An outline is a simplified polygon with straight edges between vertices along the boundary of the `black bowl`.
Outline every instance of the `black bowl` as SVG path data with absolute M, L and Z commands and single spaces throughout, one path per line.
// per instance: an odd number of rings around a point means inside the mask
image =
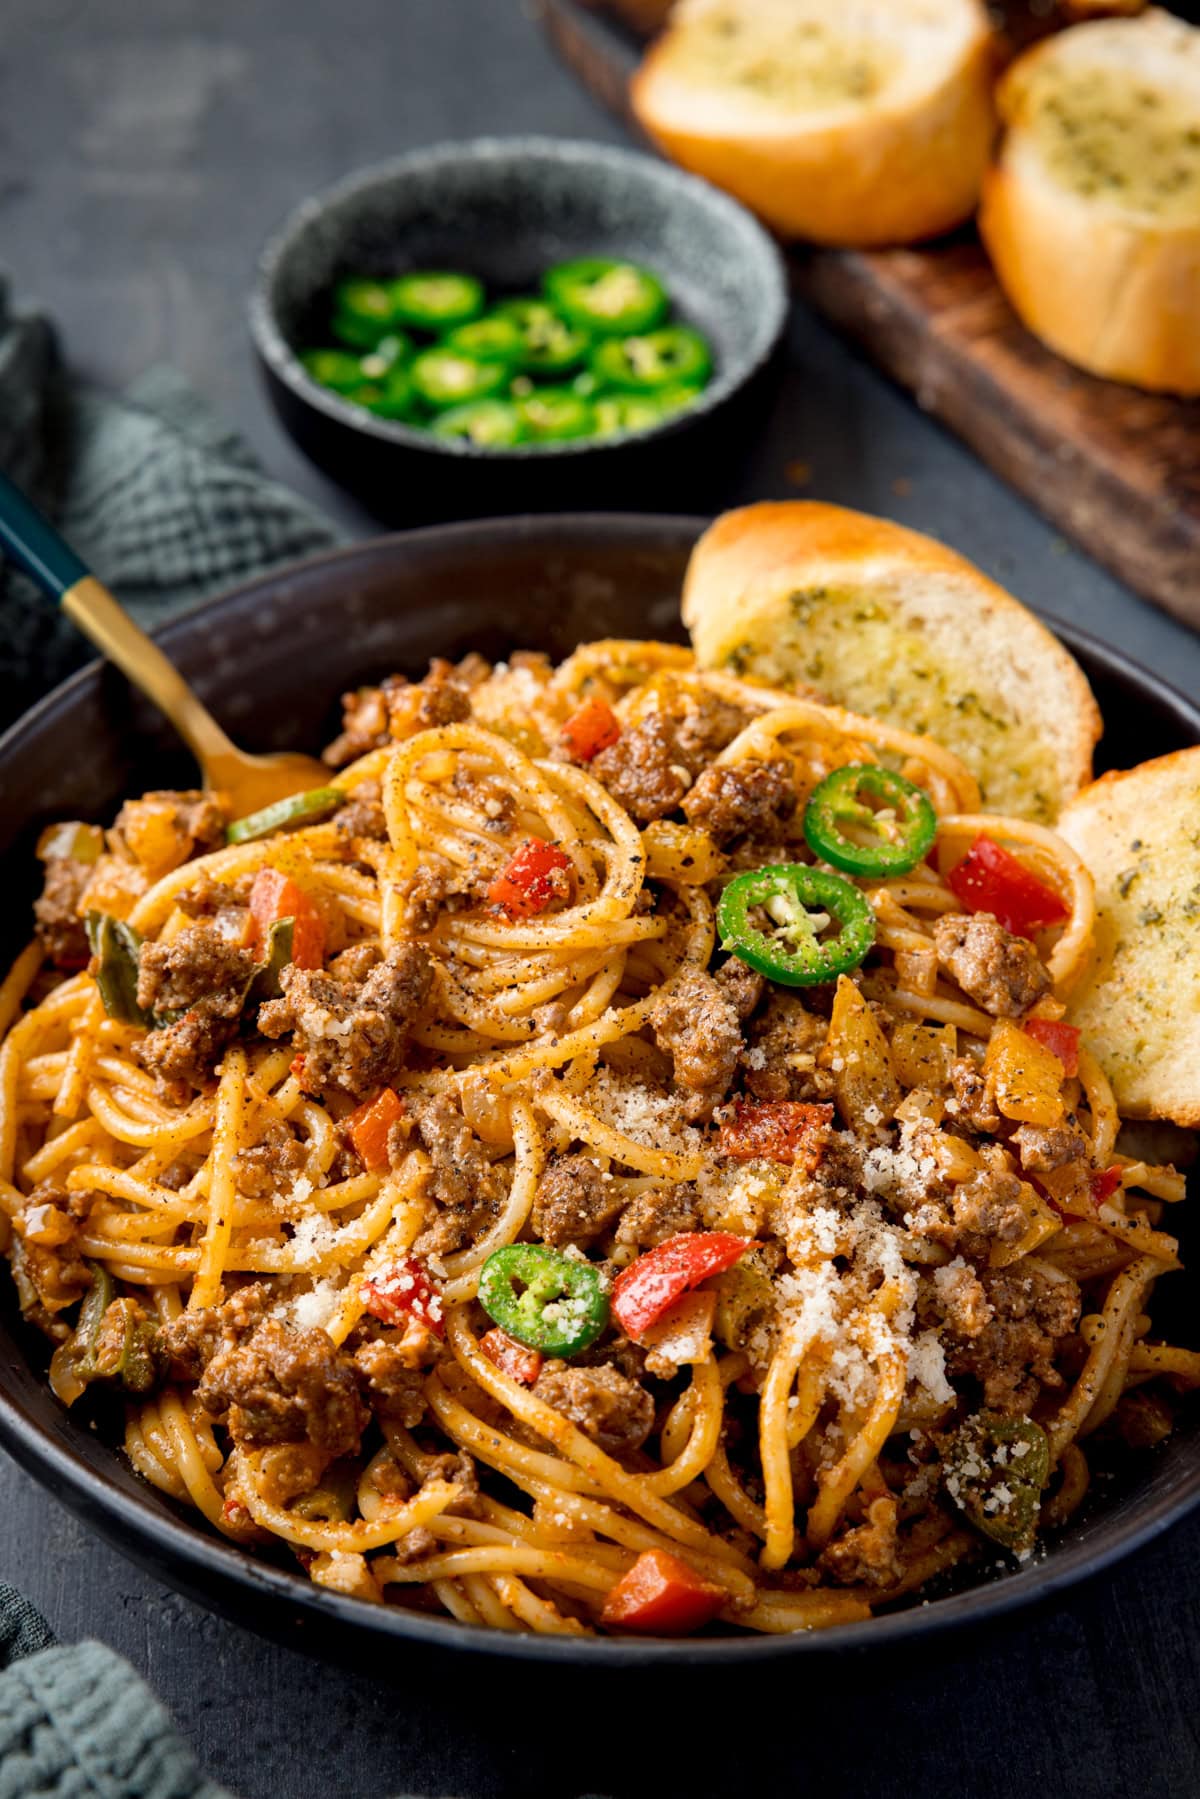
M 648 157 L 592 144 L 525 138 L 482 140 L 427 149 L 360 172 L 301 204 L 263 251 L 249 309 L 254 342 L 273 405 L 302 450 L 390 524 L 568 508 L 695 506 L 714 494 L 722 472 L 750 437 L 771 395 L 770 373 L 787 317 L 787 284 L 779 251 L 749 213 L 715 189 Z M 536 291 L 541 275 L 555 262 L 590 254 L 639 260 L 661 274 L 681 319 L 705 332 L 714 347 L 715 373 L 695 404 L 649 431 L 606 439 L 487 449 L 376 417 L 311 380 L 296 352 L 327 340 L 330 291 L 337 279 L 354 274 L 396 275 L 411 267 L 460 267 L 480 277 L 492 291 Z
M 361 544 L 264 577 L 172 625 L 160 635 L 163 646 L 237 739 L 252 748 L 316 747 L 332 732 L 339 691 L 394 669 L 420 674 L 431 654 L 458 655 L 473 648 L 495 657 L 521 645 L 564 656 L 581 640 L 605 635 L 682 637 L 677 600 L 687 555 L 702 523 L 687 518 L 567 517 L 461 525 Z M 33 1474 L 119 1548 L 195 1598 L 251 1626 L 376 1671 L 403 1664 L 404 1643 L 614 1668 L 653 1663 L 676 1667 L 746 1663 L 908 1643 L 955 1624 L 987 1623 L 1101 1568 L 1163 1531 L 1200 1500 L 1200 1416 L 1186 1416 L 1169 1444 L 1120 1470 L 1045 1554 L 1014 1572 L 874 1621 L 802 1636 L 646 1642 L 505 1635 L 350 1600 L 236 1548 L 139 1480 L 115 1450 L 112 1436 L 63 1410 L 44 1383 L 45 1347 L 20 1324 L 7 1276 L 0 1287 L 0 1439 Z M 125 793 L 189 778 L 188 764 L 163 725 L 111 668 L 92 665 L 58 688 L 0 741 L 0 845 L 10 900 L 0 925 L 9 954 L 27 937 L 35 834 L 50 819 L 73 814 L 108 819 Z M 1109 726 L 1104 759 L 1119 766 L 1200 741 L 1200 709 L 1093 639 L 1064 626 L 1059 632 L 1088 673 Z M 1164 1284 L 1155 1319 L 1187 1331 L 1192 1288 L 1186 1277 Z

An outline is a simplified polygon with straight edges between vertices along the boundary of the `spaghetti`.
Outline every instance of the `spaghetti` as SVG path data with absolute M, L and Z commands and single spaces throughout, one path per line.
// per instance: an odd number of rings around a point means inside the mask
M 974 780 L 942 746 L 844 710 L 698 670 L 676 646 L 604 641 L 554 667 L 533 655 L 491 669 L 477 658 L 349 696 L 329 816 L 227 842 L 219 795 L 152 794 L 126 804 L 111 831 L 58 826 L 47 838 L 38 934 L 0 989 L 0 1208 L 21 1306 L 55 1343 L 49 1378 L 65 1404 L 116 1391 L 126 1404 L 125 1450 L 140 1476 L 247 1547 L 286 1545 L 316 1581 L 373 1603 L 417 1606 L 504 1631 L 802 1630 L 869 1617 L 998 1543 L 1019 1559 L 1084 1500 L 1092 1434 L 1144 1442 L 1169 1429 L 1170 1395 L 1200 1383 L 1200 1354 L 1153 1341 L 1147 1310 L 1157 1276 L 1179 1265 L 1163 1209 L 1183 1195 L 1177 1173 L 1121 1154 L 1112 1091 L 1063 1015 L 1093 949 L 1088 870 L 1051 830 L 982 813 Z M 933 849 L 903 857 L 903 813 L 853 798 L 861 768 L 868 788 L 937 821 Z M 871 844 L 887 840 L 889 872 L 871 873 Z

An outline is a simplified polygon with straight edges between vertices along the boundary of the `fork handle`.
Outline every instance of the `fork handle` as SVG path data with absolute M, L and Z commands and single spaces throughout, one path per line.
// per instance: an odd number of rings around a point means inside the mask
M 90 574 L 87 567 L 43 515 L 6 475 L 0 472 L 0 549 L 52 599 L 60 600 L 66 591 Z
M 0 471 L 0 548 L 50 598 L 57 601 L 79 630 L 165 714 L 187 742 L 203 768 L 234 749 L 230 741 L 169 660 L 94 575 L 32 502 Z

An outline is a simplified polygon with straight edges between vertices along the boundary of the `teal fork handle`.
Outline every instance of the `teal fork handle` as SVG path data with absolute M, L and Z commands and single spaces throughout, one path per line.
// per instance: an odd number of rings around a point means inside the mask
M 0 471 L 0 550 L 19 568 L 29 576 L 46 595 L 56 600 L 90 573 L 86 566 L 42 514 L 4 474 Z

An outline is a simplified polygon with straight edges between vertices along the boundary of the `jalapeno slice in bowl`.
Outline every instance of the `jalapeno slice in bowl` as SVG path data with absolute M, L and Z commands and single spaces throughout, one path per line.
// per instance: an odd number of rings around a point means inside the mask
M 600 381 L 616 389 L 633 392 L 652 392 L 681 385 L 702 386 L 712 371 L 712 353 L 706 339 L 690 327 L 670 326 L 646 334 L 604 339 L 594 347 L 589 366 Z
M 419 398 L 435 410 L 456 406 L 497 395 L 508 385 L 509 371 L 505 364 L 494 362 L 483 362 L 455 350 L 436 346 L 421 353 L 414 360 L 409 371 L 414 389 Z
M 363 377 L 373 381 L 382 379 L 396 366 L 408 361 L 412 354 L 413 346 L 411 341 L 404 333 L 392 330 L 370 351 L 361 357 L 359 365 Z
M 516 327 L 521 337 L 522 349 L 520 367 L 531 373 L 546 375 L 566 374 L 578 368 L 587 356 L 592 343 L 588 334 L 575 328 L 551 305 L 536 299 L 514 299 L 500 303 L 492 315 L 510 320 Z
M 351 395 L 350 398 L 359 398 L 378 416 L 389 419 L 404 421 L 414 418 L 418 409 L 417 397 L 410 371 L 400 366 L 393 366 L 373 388 L 368 398 L 362 399 L 362 395 Z
M 442 341 L 443 347 L 459 351 L 480 361 L 501 362 L 511 369 L 520 366 L 524 352 L 524 343 L 521 331 L 512 319 L 493 313 L 458 327 L 449 332 Z
M 540 1244 L 511 1244 L 492 1253 L 483 1264 L 478 1291 L 479 1302 L 490 1318 L 520 1344 L 552 1357 L 565 1357 L 584 1351 L 603 1331 L 609 1319 L 609 1297 L 600 1271 L 589 1261 Z
M 358 278 L 343 280 L 334 288 L 332 326 L 334 335 L 346 343 L 365 350 L 373 349 L 392 327 L 395 316 L 388 283 Z
M 882 877 L 910 872 L 933 846 L 937 831 L 937 817 L 928 795 L 911 781 L 877 764 L 850 764 L 837 769 L 821 781 L 811 794 L 804 816 L 804 834 L 812 852 L 836 868 L 857 875 Z
M 476 277 L 455 271 L 419 271 L 394 279 L 387 284 L 392 319 L 416 329 L 437 334 L 466 323 L 480 316 L 485 310 L 485 292 L 483 284 Z
M 670 301 L 662 283 L 651 271 L 631 262 L 601 258 L 585 258 L 567 262 L 550 269 L 542 280 L 545 293 L 571 325 L 598 336 L 623 335 L 646 332 L 660 325 L 667 316 Z
M 364 383 L 362 359 L 348 350 L 317 348 L 301 351 L 299 359 L 311 378 L 323 386 L 341 394 L 350 394 Z
M 432 426 L 433 435 L 444 438 L 460 438 L 482 447 L 506 448 L 526 441 L 526 431 L 517 406 L 502 399 L 489 398 L 451 408 L 439 414 Z
M 519 415 L 530 440 L 547 442 L 572 440 L 596 434 L 597 426 L 596 410 L 591 402 L 568 387 L 554 387 L 546 386 L 517 401 Z

